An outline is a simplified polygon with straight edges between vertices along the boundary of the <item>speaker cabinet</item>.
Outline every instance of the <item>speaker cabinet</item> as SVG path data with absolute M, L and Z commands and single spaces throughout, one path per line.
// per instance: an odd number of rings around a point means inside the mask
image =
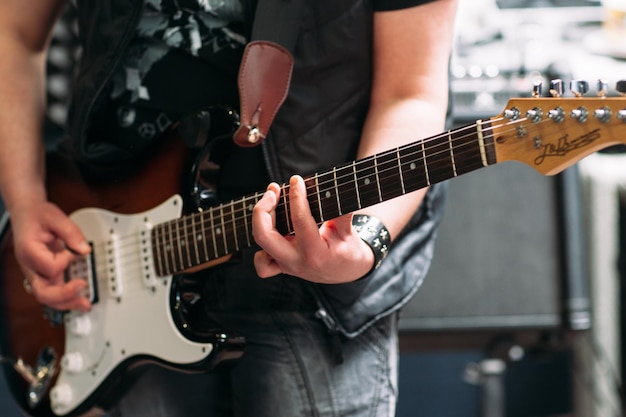
M 565 326 L 575 329 L 584 329 L 589 327 L 589 300 L 584 251 L 584 231 L 580 199 L 581 189 L 577 168 L 571 168 L 554 177 L 543 176 L 527 166 L 513 161 L 493 166 L 450 180 L 448 204 L 438 237 L 432 267 L 420 290 L 403 310 L 400 325 L 403 331 L 523 329 L 547 329 Z

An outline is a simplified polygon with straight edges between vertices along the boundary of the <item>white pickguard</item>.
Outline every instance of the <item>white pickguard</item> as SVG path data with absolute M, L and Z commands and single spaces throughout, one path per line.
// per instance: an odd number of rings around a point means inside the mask
M 177 329 L 170 315 L 170 290 L 173 277 L 156 277 L 150 269 L 153 264 L 149 240 L 151 226 L 181 217 L 182 201 L 181 196 L 174 196 L 159 206 L 142 214 L 122 215 L 95 208 L 82 209 L 69 216 L 79 225 L 88 241 L 93 244 L 94 262 L 98 300 L 89 313 L 71 312 L 65 316 L 66 336 L 65 354 L 62 359 L 60 374 L 50 394 L 52 411 L 58 415 L 66 415 L 82 404 L 121 363 L 137 355 L 149 355 L 177 365 L 190 364 L 203 360 L 210 354 L 213 348 L 212 344 L 193 342 L 183 337 Z

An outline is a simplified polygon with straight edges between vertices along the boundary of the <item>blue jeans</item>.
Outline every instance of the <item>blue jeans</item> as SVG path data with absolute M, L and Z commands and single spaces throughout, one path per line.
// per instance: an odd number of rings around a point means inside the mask
M 235 367 L 227 371 L 198 375 L 182 374 L 159 368 L 149 369 L 110 413 L 111 417 L 185 417 L 208 416 L 267 417 L 358 417 L 391 417 L 395 415 L 398 359 L 397 315 L 393 314 L 379 321 L 354 339 L 332 334 L 316 314 L 320 308 L 301 280 L 284 276 L 263 280 L 250 273 L 243 264 L 222 268 L 208 277 L 205 298 L 208 315 L 224 329 L 237 332 L 247 338 L 244 354 Z M 338 364 L 336 352 L 339 345 L 343 361 Z

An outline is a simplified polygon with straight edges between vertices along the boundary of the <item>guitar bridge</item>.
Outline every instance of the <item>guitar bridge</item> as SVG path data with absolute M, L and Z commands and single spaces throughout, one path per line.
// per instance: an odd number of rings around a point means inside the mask
M 98 291 L 95 279 L 95 269 L 93 257 L 94 252 L 92 242 L 89 244 L 93 248 L 89 254 L 82 256 L 77 256 L 74 261 L 71 262 L 65 273 L 65 281 L 68 282 L 74 279 L 80 279 L 85 280 L 88 284 L 83 294 L 92 304 L 97 303 L 98 299 Z

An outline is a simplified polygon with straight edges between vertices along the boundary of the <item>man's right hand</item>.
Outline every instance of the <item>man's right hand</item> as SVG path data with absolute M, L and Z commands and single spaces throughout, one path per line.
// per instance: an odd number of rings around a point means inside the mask
M 88 311 L 91 307 L 88 299 L 82 295 L 87 283 L 83 280 L 73 280 L 65 282 L 65 271 L 75 257 L 89 254 L 91 249 L 77 225 L 62 211 L 54 204 L 47 202 L 41 204 L 24 204 L 12 207 L 11 214 L 11 220 L 15 249 L 15 256 L 26 278 L 29 282 L 32 293 L 39 302 L 58 310 L 74 310 Z

